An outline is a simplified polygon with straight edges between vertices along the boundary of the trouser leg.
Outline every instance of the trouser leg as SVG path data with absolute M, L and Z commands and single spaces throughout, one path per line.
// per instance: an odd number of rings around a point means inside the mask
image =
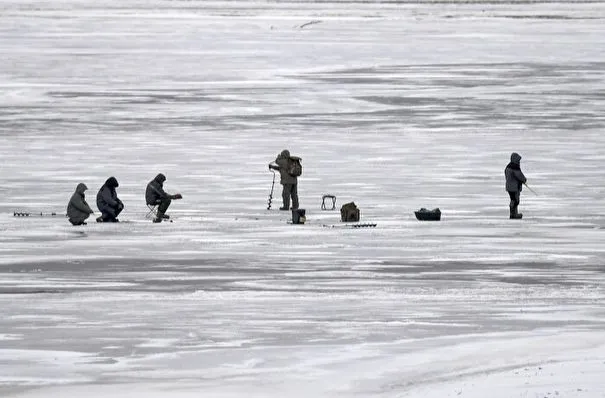
M 292 209 L 298 209 L 299 207 L 299 202 L 297 188 L 297 184 L 293 184 L 291 189 L 292 205 Z
M 282 194 L 282 198 L 283 204 L 282 209 L 289 210 L 290 206 L 290 198 L 292 186 L 292 184 L 285 184 L 283 185 Z
M 169 198 L 167 198 L 160 201 L 159 202 L 158 213 L 158 217 L 159 217 L 163 216 L 169 207 L 171 203 L 171 199 Z
M 68 219 L 71 224 L 74 225 L 80 225 L 84 224 L 87 219 L 89 218 L 90 214 L 85 214 L 81 213 L 78 217 Z
M 108 207 L 101 208 L 99 209 L 101 213 L 101 217 L 104 222 L 112 222 L 116 220 L 118 215 L 120 214 L 123 209 L 123 206 L 119 206 L 115 208 L 114 208 L 107 206 Z
M 103 221 L 111 221 L 115 219 L 117 215 L 115 209 L 108 207 L 104 207 L 106 208 L 100 209 L 101 213 L 101 218 L 102 216 Z
M 510 202 L 509 204 L 510 214 L 510 218 L 516 218 L 518 214 L 518 208 L 520 201 L 520 192 L 513 192 L 509 191 Z
M 115 210 L 114 209 L 115 214 L 115 218 L 117 218 L 117 216 L 121 213 L 124 208 L 123 204 L 121 202 Z

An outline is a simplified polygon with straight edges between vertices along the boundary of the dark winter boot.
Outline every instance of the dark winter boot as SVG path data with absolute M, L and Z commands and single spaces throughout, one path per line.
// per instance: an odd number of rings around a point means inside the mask
M 516 206 L 510 208 L 510 219 L 522 219 L 523 216 L 522 213 L 518 213 L 518 209 Z
M 100 216 L 96 218 L 96 222 L 100 223 L 105 221 L 103 219 L 103 218 L 104 217 Z
M 161 217 L 157 217 L 153 219 L 153 223 L 160 223 L 162 222 L 162 218 Z

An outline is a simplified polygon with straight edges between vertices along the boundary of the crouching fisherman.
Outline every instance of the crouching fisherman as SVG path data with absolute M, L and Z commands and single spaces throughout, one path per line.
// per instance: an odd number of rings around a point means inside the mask
M 93 211 L 88 204 L 85 199 L 85 191 L 89 188 L 83 183 L 79 183 L 67 206 L 67 215 L 70 223 L 75 226 L 80 225 L 86 225 L 86 220 L 93 212 Z
M 124 208 L 124 204 L 117 196 L 116 189 L 119 185 L 115 177 L 109 177 L 106 181 L 97 194 L 97 206 L 102 215 L 95 220 L 98 222 L 119 222 L 118 216 Z
M 509 193 L 510 201 L 509 207 L 510 211 L 509 219 L 521 219 L 523 215 L 517 211 L 520 203 L 520 196 L 522 189 L 522 184 L 526 183 L 526 178 L 521 170 L 520 163 L 522 157 L 517 153 L 512 153 L 510 163 L 505 167 L 506 191 Z
M 157 214 L 153 221 L 154 222 L 158 223 L 165 219 L 170 219 L 169 215 L 165 214 L 173 199 L 180 199 L 182 198 L 181 194 L 170 195 L 164 191 L 163 184 L 166 180 L 165 174 L 159 173 L 153 180 L 148 183 L 145 196 L 147 205 L 154 206 L 158 206 Z

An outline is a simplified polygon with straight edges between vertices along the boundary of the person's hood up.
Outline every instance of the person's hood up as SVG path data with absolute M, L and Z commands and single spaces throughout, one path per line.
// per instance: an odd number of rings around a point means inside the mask
M 164 174 L 160 173 L 153 179 L 157 182 L 161 184 L 163 184 L 166 180 L 166 176 Z
M 511 162 L 515 164 L 520 164 L 520 162 L 522 158 L 518 153 L 514 152 L 511 155 Z
M 83 183 L 79 183 L 76 188 L 76 190 L 75 192 L 79 194 L 84 195 L 84 192 L 89 188 Z
M 290 157 L 290 153 L 289 150 L 285 149 L 281 152 L 280 156 L 285 157 L 283 158 L 288 158 Z
M 119 187 L 119 184 L 116 178 L 112 176 L 106 180 L 105 185 L 111 188 L 115 188 Z

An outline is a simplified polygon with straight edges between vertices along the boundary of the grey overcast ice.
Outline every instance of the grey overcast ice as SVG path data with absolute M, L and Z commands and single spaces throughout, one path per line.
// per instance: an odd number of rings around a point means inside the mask
M 358 1 L 3 0 L 0 5 L 0 396 L 9 398 L 605 398 L 605 2 L 488 2 Z M 279 183 L 275 188 L 271 210 L 266 210 L 273 175 L 267 166 L 283 148 L 302 158 L 303 172 L 297 187 L 308 221 L 303 225 L 290 225 L 291 213 L 277 210 L 281 204 Z M 520 208 L 524 220 L 509 220 L 503 170 L 512 152 L 520 152 L 522 168 L 535 194 L 524 188 Z M 168 212 L 174 221 L 154 224 L 146 216 L 145 185 L 158 173 L 165 173 L 165 189 L 184 198 L 173 202 Z M 99 214 L 95 206 L 95 194 L 109 176 L 119 179 L 118 195 L 125 202 L 120 224 L 93 222 Z M 71 226 L 62 214 L 78 182 L 87 184 L 86 199 L 96 212 L 86 226 Z M 354 201 L 361 208 L 361 223 L 375 223 L 375 228 L 349 228 L 340 222 L 339 206 Z M 423 208 L 441 208 L 441 222 L 422 222 L 415 219 L 414 211 Z M 337 210 L 320 210 L 324 193 L 337 196 Z M 14 212 L 57 213 L 57 216 L 14 217 Z

